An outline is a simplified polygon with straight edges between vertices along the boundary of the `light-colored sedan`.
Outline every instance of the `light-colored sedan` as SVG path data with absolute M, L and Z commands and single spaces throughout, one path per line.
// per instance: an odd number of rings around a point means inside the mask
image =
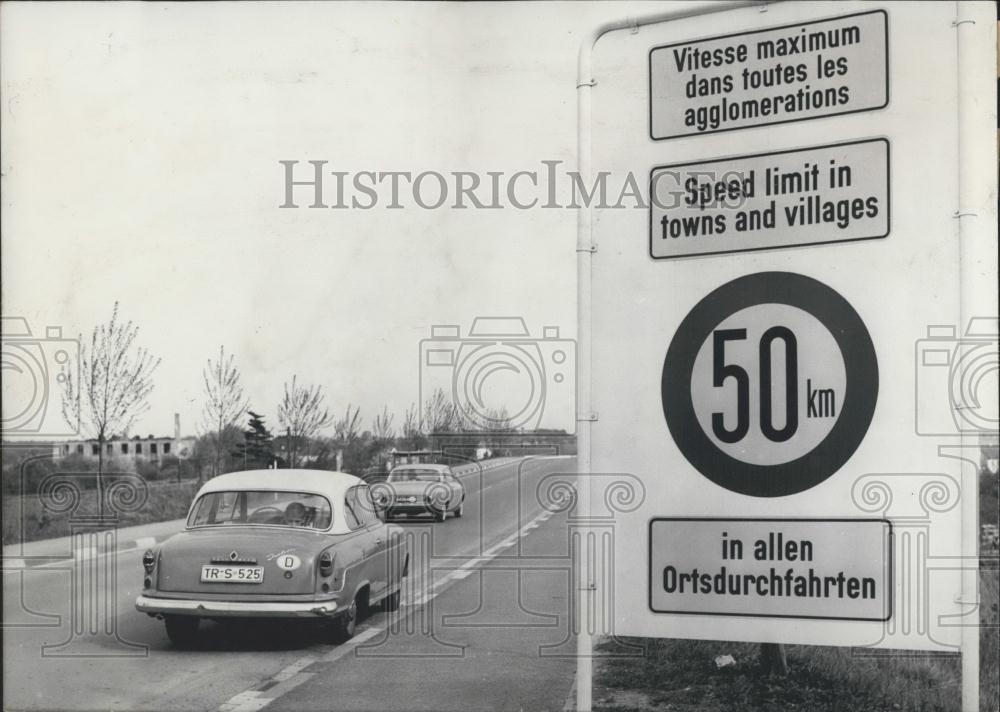
M 449 513 L 458 518 L 464 515 L 465 487 L 448 466 L 439 464 L 409 464 L 393 467 L 385 482 L 372 486 L 377 506 L 384 508 L 387 520 L 400 515 L 430 514 L 436 521 L 443 522 Z
M 301 470 L 260 470 L 225 474 L 211 480 L 201 488 L 190 507 L 186 529 L 143 554 L 144 579 L 142 592 L 136 600 L 136 609 L 164 620 L 169 638 L 177 647 L 189 647 L 195 642 L 201 618 L 252 617 L 265 618 L 300 617 L 328 620 L 339 640 L 353 636 L 358 617 L 378 602 L 388 611 L 399 607 L 402 576 L 407 576 L 409 559 L 401 528 L 387 524 L 377 515 L 367 483 L 353 476 L 336 472 Z

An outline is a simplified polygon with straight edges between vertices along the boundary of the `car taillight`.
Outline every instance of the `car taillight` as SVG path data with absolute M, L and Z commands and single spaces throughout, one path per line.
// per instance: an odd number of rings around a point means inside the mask
M 142 562 L 144 569 L 147 573 L 152 573 L 156 562 L 155 556 L 151 550 L 147 550 L 143 555 Z
M 322 577 L 329 577 L 333 572 L 333 557 L 329 551 L 324 551 L 319 558 L 319 571 Z

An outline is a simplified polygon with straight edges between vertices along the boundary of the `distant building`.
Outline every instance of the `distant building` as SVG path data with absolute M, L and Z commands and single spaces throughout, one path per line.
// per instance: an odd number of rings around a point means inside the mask
M 134 461 L 159 462 L 165 457 L 173 456 L 182 459 L 190 457 L 193 451 L 196 438 L 192 436 L 181 437 L 180 432 L 180 415 L 175 413 L 174 437 L 164 436 L 159 437 L 150 435 L 145 438 L 135 436 L 130 438 L 115 435 L 104 443 L 105 452 L 103 457 L 107 460 L 116 459 L 126 459 Z M 76 455 L 88 460 L 98 460 L 100 444 L 95 438 L 81 441 L 61 441 L 53 444 L 53 457 L 62 458 Z

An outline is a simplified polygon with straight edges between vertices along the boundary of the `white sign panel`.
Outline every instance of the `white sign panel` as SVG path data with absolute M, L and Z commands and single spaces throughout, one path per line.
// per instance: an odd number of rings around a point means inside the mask
M 649 605 L 651 612 L 711 615 L 885 622 L 891 617 L 891 524 L 886 520 L 705 519 L 657 518 L 649 523 Z
M 589 123 L 591 170 L 614 190 L 633 184 L 649 188 L 641 206 L 592 206 L 581 250 L 585 262 L 582 337 L 590 388 L 581 407 L 590 441 L 591 527 L 605 527 L 588 559 L 608 568 L 606 579 L 596 574 L 593 610 L 612 619 L 602 632 L 624 635 L 955 651 L 979 613 L 963 601 L 963 538 L 974 525 L 961 507 L 977 494 L 969 457 L 943 456 L 949 443 L 960 443 L 971 419 L 955 418 L 956 367 L 941 368 L 922 357 L 929 333 L 954 335 L 933 349 L 950 351 L 948 365 L 970 363 L 972 313 L 964 311 L 959 182 L 959 73 L 954 3 L 789 2 L 717 11 L 605 33 L 592 50 Z M 608 473 L 621 473 L 631 495 L 598 487 Z M 740 594 L 716 593 L 731 574 L 739 576 Z M 724 543 L 739 540 L 744 556 L 723 560 Z M 812 596 L 810 568 L 823 594 Z M 793 562 L 788 545 L 803 553 Z
M 657 140 L 879 109 L 888 103 L 888 33 L 886 12 L 878 10 L 759 30 L 673 43 L 653 48 L 649 53 L 650 137 Z
M 684 164 L 654 167 L 650 176 L 650 256 L 655 259 L 775 248 L 886 237 L 890 229 L 889 142 L 883 138 Z

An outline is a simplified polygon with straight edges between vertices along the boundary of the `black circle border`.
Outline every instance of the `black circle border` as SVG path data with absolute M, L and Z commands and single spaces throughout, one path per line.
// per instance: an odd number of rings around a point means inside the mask
M 716 484 L 736 493 L 758 497 L 776 497 L 792 495 L 814 487 L 838 471 L 856 451 L 871 424 L 877 400 L 879 381 L 878 364 L 872 339 L 863 321 L 847 300 L 833 288 L 813 278 L 791 272 L 760 272 L 735 279 L 715 289 L 694 306 L 678 327 L 667 350 L 661 378 L 661 401 L 667 426 L 674 441 L 688 461 L 703 475 Z M 695 359 L 702 345 L 714 328 L 735 312 L 761 304 L 783 304 L 804 310 L 819 320 L 833 335 L 844 359 L 846 387 L 839 417 L 828 435 L 808 453 L 794 460 L 774 465 L 756 465 L 735 459 L 717 447 L 702 430 L 693 407 L 690 384 Z

